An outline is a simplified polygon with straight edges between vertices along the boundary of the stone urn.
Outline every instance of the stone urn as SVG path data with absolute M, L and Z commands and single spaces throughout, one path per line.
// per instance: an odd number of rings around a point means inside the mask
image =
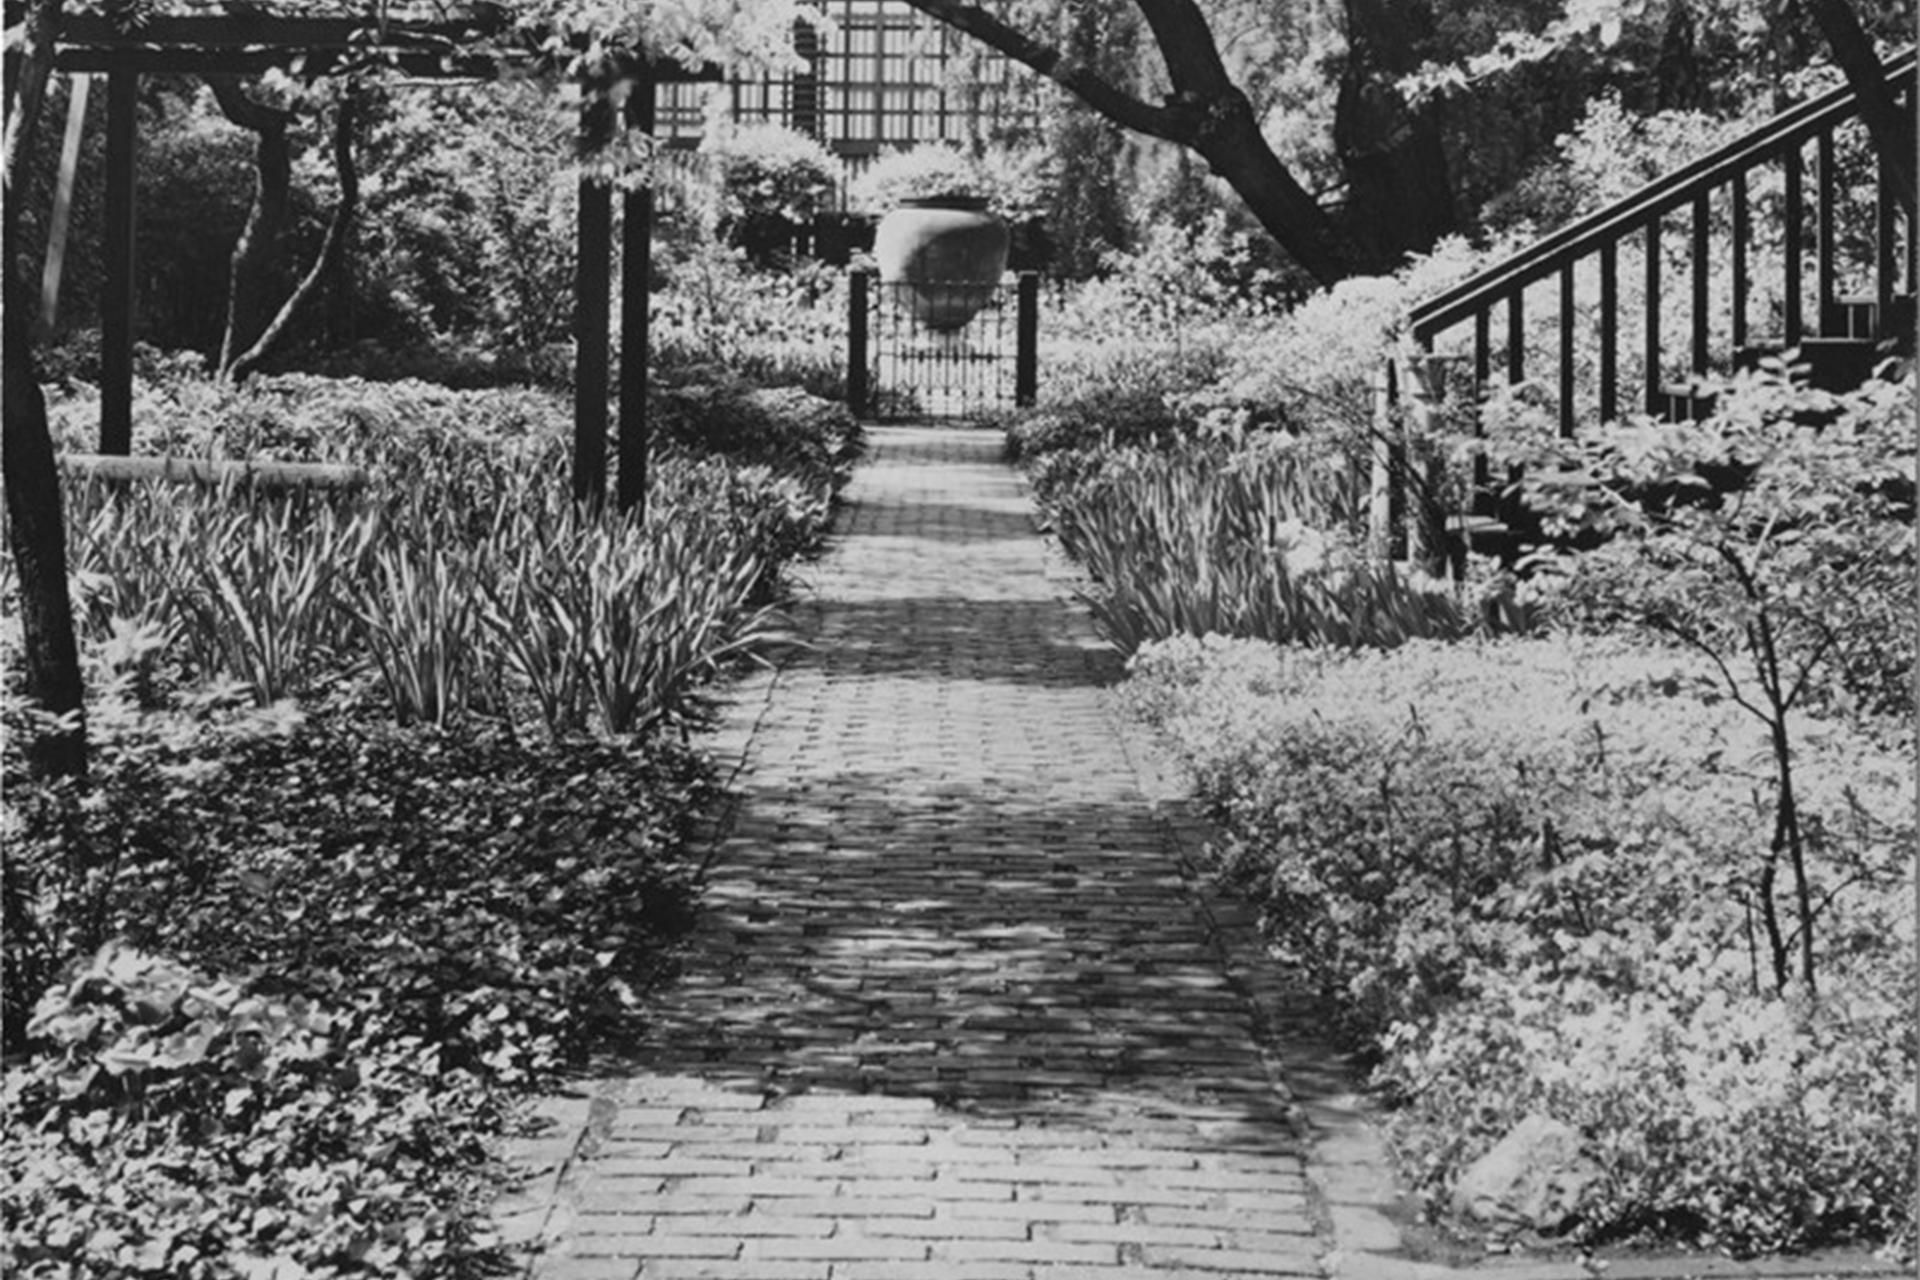
M 987 211 L 984 197 L 940 196 L 906 201 L 882 218 L 876 231 L 873 251 L 883 283 L 899 288 L 916 319 L 932 331 L 951 332 L 963 328 L 990 300 L 1006 268 L 1011 235 L 1004 221 Z

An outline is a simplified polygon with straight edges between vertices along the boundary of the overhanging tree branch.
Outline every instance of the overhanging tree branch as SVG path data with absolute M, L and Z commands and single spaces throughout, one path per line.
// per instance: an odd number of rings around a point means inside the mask
M 1356 248 L 1273 151 L 1244 92 L 1230 79 L 1203 14 L 1193 0 L 1134 0 L 1153 33 L 1169 72 L 1173 91 L 1163 106 L 1149 105 L 1053 47 L 1018 30 L 980 6 L 956 0 L 906 0 L 913 7 L 974 38 L 1069 90 L 1095 111 L 1124 128 L 1189 148 L 1207 161 L 1214 173 L 1229 185 L 1272 238 L 1317 282 L 1330 287 L 1364 266 Z
M 1072 92 L 1096 111 L 1125 128 L 1175 142 L 1185 142 L 1172 114 L 1119 89 L 1084 65 L 1071 60 L 1058 49 L 1029 37 L 978 5 L 952 0 L 907 0 L 915 8 L 968 35 Z

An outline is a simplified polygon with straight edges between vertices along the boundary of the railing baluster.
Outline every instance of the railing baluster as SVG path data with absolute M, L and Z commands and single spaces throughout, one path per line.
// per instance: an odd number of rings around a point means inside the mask
M 1522 381 L 1525 377 L 1525 347 L 1524 288 L 1513 291 L 1508 300 L 1507 349 L 1507 379 L 1510 384 Z
M 1803 181 L 1801 149 L 1797 144 L 1783 153 L 1782 161 L 1784 170 L 1785 263 L 1784 298 L 1785 343 L 1788 348 L 1797 347 L 1803 334 L 1802 293 L 1803 258 Z
M 1746 176 L 1743 171 L 1730 184 L 1732 204 L 1732 344 L 1736 354 L 1748 344 L 1748 315 L 1750 299 L 1749 254 L 1752 230 Z
M 1903 275 L 1901 292 L 1910 296 L 1920 291 L 1920 226 L 1916 225 L 1916 218 L 1901 209 L 1905 230 L 1904 251 L 1901 255 Z M 1901 96 L 1902 109 L 1907 118 L 1913 118 L 1916 110 L 1916 97 L 1920 95 L 1910 79 L 1905 91 Z
M 1644 352 L 1645 410 L 1649 415 L 1658 416 L 1661 408 L 1661 243 L 1662 219 L 1656 216 L 1646 226 L 1644 266 L 1645 282 L 1643 348 Z
M 1706 373 L 1708 365 L 1709 328 L 1708 298 L 1710 237 L 1710 199 L 1707 192 L 1703 191 L 1694 199 L 1692 229 L 1691 364 L 1695 376 Z
M 1559 308 L 1559 431 L 1562 438 L 1572 438 L 1575 426 L 1575 285 L 1573 264 L 1569 263 L 1562 268 L 1560 275 Z
M 1611 422 L 1618 417 L 1618 341 L 1619 335 L 1617 253 L 1617 242 L 1609 240 L 1602 245 L 1600 252 L 1600 288 L 1599 415 L 1602 422 Z
M 1836 207 L 1835 145 L 1833 129 L 1829 128 L 1817 135 L 1815 179 L 1817 183 L 1816 204 L 1816 294 L 1815 327 L 1819 333 L 1828 333 L 1832 326 L 1831 318 L 1836 306 L 1835 269 Z
M 1904 273 L 1902 293 L 1909 295 L 1920 293 L 1920 226 L 1913 215 L 1907 213 L 1901 209 L 1905 226 L 1905 240 L 1902 261 Z M 1909 81 L 1909 87 L 1902 97 L 1903 110 L 1908 118 L 1913 118 L 1916 110 L 1916 96 L 1920 96 L 1920 90 L 1916 90 Z
M 1484 432 L 1483 410 L 1491 374 L 1491 313 L 1483 308 L 1474 314 L 1473 387 L 1476 436 Z M 1489 514 L 1486 494 L 1489 473 L 1485 455 L 1477 455 L 1474 463 L 1472 507 L 1477 514 Z

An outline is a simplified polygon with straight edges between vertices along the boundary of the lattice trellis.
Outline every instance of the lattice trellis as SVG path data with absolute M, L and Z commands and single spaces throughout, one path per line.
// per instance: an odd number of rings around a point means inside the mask
M 821 0 L 831 23 L 823 30 L 796 29 L 795 48 L 809 68 L 793 76 L 731 81 L 725 89 L 733 116 L 740 123 L 779 123 L 818 138 L 854 165 L 883 152 L 926 142 L 966 143 L 1033 127 L 1047 87 L 1029 72 L 898 0 Z M 696 145 L 704 130 L 705 89 L 690 85 L 662 87 L 659 117 L 660 137 L 684 145 Z

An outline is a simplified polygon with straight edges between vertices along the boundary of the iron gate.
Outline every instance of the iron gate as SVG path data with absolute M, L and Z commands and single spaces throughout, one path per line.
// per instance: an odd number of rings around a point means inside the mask
M 970 419 L 1033 403 L 1036 394 L 1039 276 L 1028 272 L 996 285 L 884 282 L 872 271 L 856 271 L 850 276 L 848 402 L 856 418 L 881 421 Z

